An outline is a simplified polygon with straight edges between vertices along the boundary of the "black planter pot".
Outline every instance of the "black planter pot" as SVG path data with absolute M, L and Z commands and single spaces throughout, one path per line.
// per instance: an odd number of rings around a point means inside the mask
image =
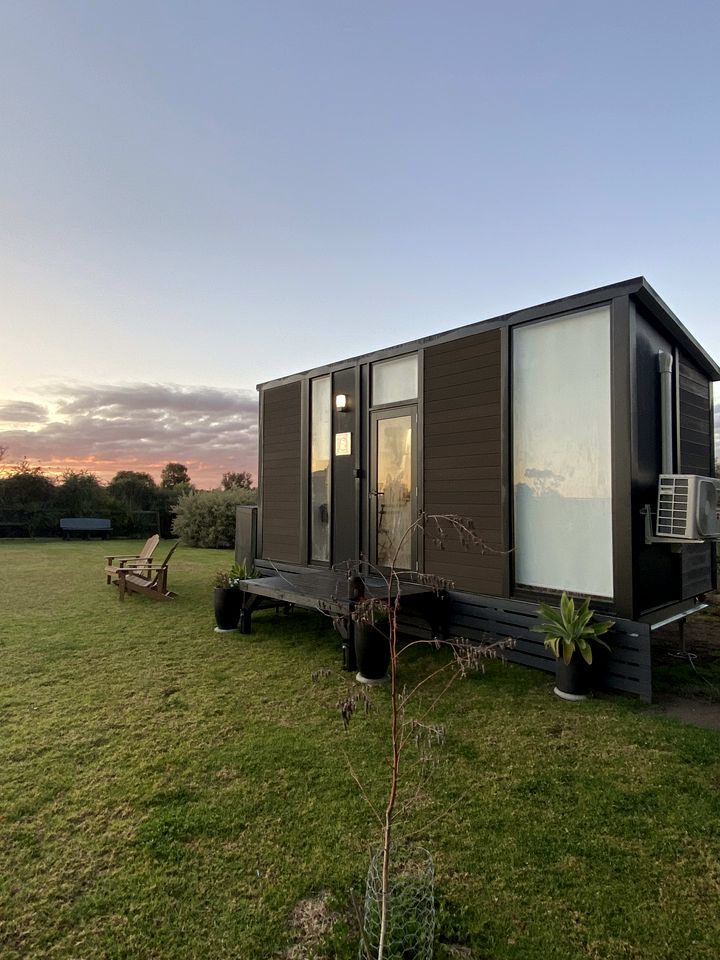
M 575 650 L 569 664 L 565 663 L 562 657 L 556 659 L 556 685 L 554 689 L 555 694 L 561 698 L 574 701 L 587 699 L 590 694 L 592 683 L 592 666 L 587 663 L 579 652 Z
M 387 624 L 379 626 L 373 626 L 369 624 L 355 624 L 355 651 L 358 671 L 356 678 L 359 682 L 370 683 L 380 683 L 387 682 L 387 673 L 390 660 L 390 653 L 389 640 L 386 634 Z
M 217 587 L 214 591 L 214 609 L 217 626 L 215 632 L 228 632 L 237 630 L 242 610 L 242 591 L 232 588 L 223 588 Z

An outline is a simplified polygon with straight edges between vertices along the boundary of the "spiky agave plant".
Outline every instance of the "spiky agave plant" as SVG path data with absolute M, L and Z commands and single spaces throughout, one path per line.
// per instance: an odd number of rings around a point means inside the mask
M 609 650 L 608 644 L 599 637 L 608 631 L 614 624 L 614 620 L 606 620 L 590 623 L 593 616 L 588 597 L 577 608 L 573 599 L 563 592 L 559 611 L 544 602 L 539 605 L 539 615 L 543 620 L 531 630 L 545 634 L 544 645 L 551 650 L 557 658 L 563 657 L 565 664 L 569 664 L 577 648 L 586 663 L 591 664 L 593 659 L 592 642 L 597 642 Z

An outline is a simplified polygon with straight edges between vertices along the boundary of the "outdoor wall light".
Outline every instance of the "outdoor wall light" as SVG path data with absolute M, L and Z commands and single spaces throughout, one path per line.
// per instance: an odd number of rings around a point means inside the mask
M 349 408 L 349 397 L 345 394 L 337 394 L 335 397 L 335 407 L 338 412 L 346 412 Z

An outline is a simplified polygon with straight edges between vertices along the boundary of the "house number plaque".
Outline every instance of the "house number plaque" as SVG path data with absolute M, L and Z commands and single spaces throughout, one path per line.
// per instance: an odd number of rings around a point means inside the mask
M 344 433 L 337 433 L 335 437 L 335 456 L 347 456 L 352 454 L 352 435 L 349 431 Z

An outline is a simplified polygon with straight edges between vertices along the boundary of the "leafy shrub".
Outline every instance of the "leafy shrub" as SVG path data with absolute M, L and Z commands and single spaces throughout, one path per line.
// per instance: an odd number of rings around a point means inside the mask
M 38 508 L 52 505 L 56 494 L 56 485 L 37 468 L 27 469 L 18 468 L 14 473 L 0 480 L 0 503 L 10 507 L 15 506 L 25 508 Z
M 173 533 L 181 537 L 186 545 L 207 548 L 233 547 L 235 539 L 235 505 L 255 504 L 258 491 L 241 488 L 235 488 L 227 491 L 203 491 L 186 493 L 180 498 L 175 507 L 176 516 L 173 522 Z
M 115 504 L 113 500 L 95 475 L 86 471 L 69 471 L 64 472 L 62 483 L 57 486 L 54 496 L 54 505 L 63 512 L 63 516 L 70 517 L 108 517 Z
M 213 586 L 217 588 L 226 589 L 239 589 L 239 585 L 242 581 L 255 578 L 259 575 L 253 565 L 243 561 L 242 565 L 237 563 L 233 564 L 229 571 L 218 571 L 213 578 Z
M 107 492 L 116 502 L 124 507 L 128 512 L 157 509 L 158 493 L 159 488 L 150 474 L 143 472 L 125 470 L 117 472 L 107 486 Z
M 27 523 L 27 531 L 31 537 L 44 537 L 57 535 L 60 532 L 59 523 L 60 518 L 65 515 L 63 511 L 49 507 L 44 507 L 40 506 L 35 509 L 26 511 Z

